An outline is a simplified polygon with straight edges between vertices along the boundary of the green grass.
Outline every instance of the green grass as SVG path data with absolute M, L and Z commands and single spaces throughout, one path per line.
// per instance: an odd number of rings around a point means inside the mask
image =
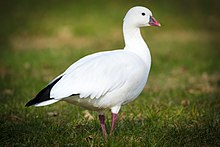
M 219 27 L 220 22 L 217 15 L 219 2 L 215 0 L 209 1 L 178 2 L 171 0 L 165 2 L 155 1 L 123 1 L 117 2 L 107 1 L 97 2 L 97 0 L 76 2 L 68 1 L 32 1 L 22 0 L 18 2 L 0 1 L 0 8 L 0 94 L 0 146 L 120 146 L 220 146 L 220 90 Z M 96 112 L 89 112 L 93 119 L 86 118 L 85 109 L 62 102 L 50 106 L 25 108 L 25 103 L 29 100 L 52 79 L 61 73 L 71 64 L 83 56 L 99 51 L 123 48 L 123 39 L 121 29 L 122 19 L 127 10 L 134 5 L 144 5 L 150 7 L 156 19 L 162 24 L 162 28 L 143 28 L 142 33 L 150 48 L 153 61 L 148 83 L 141 95 L 133 102 L 122 107 L 116 126 L 114 134 L 105 141 L 103 140 Z M 107 127 L 109 132 L 111 121 L 111 113 L 106 109 Z

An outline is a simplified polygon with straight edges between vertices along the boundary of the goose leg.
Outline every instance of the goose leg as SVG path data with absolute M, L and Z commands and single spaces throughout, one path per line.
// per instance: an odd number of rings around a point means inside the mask
M 116 121 L 117 117 L 118 114 L 114 113 L 112 113 L 112 114 L 112 123 L 110 133 L 111 136 L 113 131 Z
M 121 105 L 116 105 L 118 106 L 115 106 L 111 108 L 112 116 L 112 123 L 110 133 L 110 135 L 112 135 L 114 127 L 116 122 L 117 116 L 121 107 Z
M 99 119 L 102 130 L 103 136 L 106 140 L 107 135 L 105 123 L 105 117 L 103 113 L 100 113 L 99 115 Z

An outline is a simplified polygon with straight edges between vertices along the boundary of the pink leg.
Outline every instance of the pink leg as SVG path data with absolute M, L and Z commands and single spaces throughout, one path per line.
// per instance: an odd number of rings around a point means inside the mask
M 106 140 L 107 134 L 105 124 L 105 116 L 103 114 L 99 114 L 99 119 L 102 130 L 103 135 Z
M 115 124 L 117 118 L 117 114 L 116 113 L 112 113 L 112 123 L 110 132 L 110 136 L 112 134 Z

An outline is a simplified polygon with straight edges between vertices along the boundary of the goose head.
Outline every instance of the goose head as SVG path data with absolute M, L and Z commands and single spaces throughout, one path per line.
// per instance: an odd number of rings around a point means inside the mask
M 147 8 L 140 6 L 136 6 L 132 8 L 127 12 L 127 13 L 124 18 L 124 24 L 128 25 L 132 27 L 136 27 L 138 28 L 148 26 L 156 26 L 160 27 L 161 26 L 159 22 L 152 16 L 152 12 Z

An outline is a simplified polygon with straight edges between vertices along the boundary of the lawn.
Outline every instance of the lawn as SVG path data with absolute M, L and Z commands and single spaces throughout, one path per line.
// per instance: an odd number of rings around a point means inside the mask
M 160 1 L 130 1 L 122 0 L 118 2 L 104 0 L 100 1 L 96 0 L 66 1 L 51 0 L 41 1 L 34 1 L 22 0 L 18 2 L 9 1 L 0 1 L 0 112 L 0 146 L 167 146 L 220 146 L 220 45 L 219 41 L 220 35 L 220 23 L 218 9 L 219 2 L 215 0 L 207 1 L 200 0 L 178 2 L 174 0 Z M 136 5 L 148 6 L 152 11 L 155 18 L 162 24 L 162 28 L 142 28 L 142 34 L 150 48 L 152 57 L 152 66 L 148 82 L 144 90 L 136 100 L 129 104 L 122 107 L 116 126 L 114 134 L 104 141 L 96 112 L 87 111 L 82 108 L 62 102 L 45 107 L 37 107 L 24 108 L 25 103 L 29 100 L 52 79 L 61 73 L 71 64 L 86 55 L 100 51 L 123 48 L 122 21 L 127 10 Z M 111 121 L 111 113 L 106 109 L 107 127 L 109 132 Z

